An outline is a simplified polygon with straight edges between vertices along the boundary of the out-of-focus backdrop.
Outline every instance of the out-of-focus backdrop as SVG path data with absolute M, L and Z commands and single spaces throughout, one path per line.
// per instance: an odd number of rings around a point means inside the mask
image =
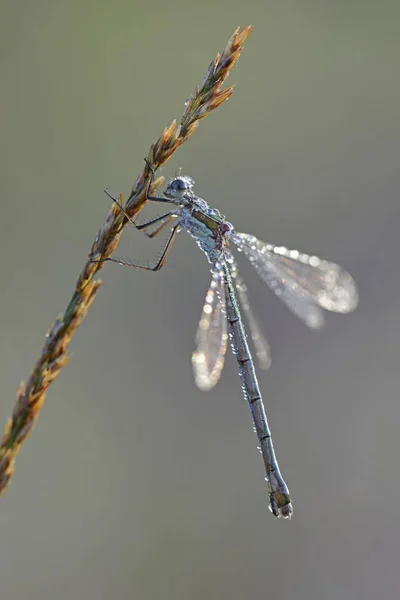
M 14 481 L 0 502 L 0 588 L 4 599 L 207 599 L 275 598 L 305 600 L 392 599 L 400 595 L 399 455 L 400 397 L 400 311 L 399 306 L 400 146 L 399 3 L 387 1 L 221 2 L 39 1 L 1 3 L 0 40 L 1 121 L 0 166 L 1 190 L 1 317 L 1 423 L 9 416 L 20 380 L 28 376 L 51 323 L 66 306 L 93 239 L 110 206 L 102 188 L 128 193 L 152 142 L 173 119 L 181 117 L 185 99 L 202 78 L 210 61 L 238 25 L 256 25 L 228 82 L 237 84 L 233 98 L 208 118 L 163 169 L 168 177 L 180 166 L 195 178 L 198 193 L 226 214 L 238 230 L 333 260 L 346 267 L 359 284 L 360 308 L 350 316 L 329 316 L 325 331 L 314 334 L 288 312 L 242 259 L 240 265 L 250 290 L 253 307 L 273 348 L 273 368 L 259 377 L 280 463 L 293 495 L 295 512 L 292 522 L 276 521 L 268 511 L 268 495 L 247 405 L 243 399 L 233 357 L 229 354 L 221 382 L 207 395 L 194 387 L 190 363 L 196 328 L 210 276 L 207 262 L 190 237 L 181 233 L 164 269 L 158 275 L 109 265 L 102 271 L 104 285 L 72 344 L 73 360 L 50 390 L 38 424 L 19 457 Z M 141 260 L 157 257 L 161 243 L 127 228 L 117 254 Z

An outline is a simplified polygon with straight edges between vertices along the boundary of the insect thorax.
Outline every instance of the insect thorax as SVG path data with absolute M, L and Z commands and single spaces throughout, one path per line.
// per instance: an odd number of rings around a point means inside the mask
M 196 199 L 197 201 L 191 205 L 183 208 L 181 214 L 181 223 L 195 239 L 199 246 L 205 253 L 209 261 L 213 264 L 220 258 L 222 253 L 229 247 L 229 237 L 233 230 L 232 225 L 224 219 L 224 218 L 217 209 L 210 209 L 206 203 L 200 199 Z

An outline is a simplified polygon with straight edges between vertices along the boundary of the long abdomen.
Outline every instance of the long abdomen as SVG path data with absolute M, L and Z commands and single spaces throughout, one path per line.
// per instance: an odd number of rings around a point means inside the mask
M 256 375 L 254 365 L 247 342 L 246 336 L 242 322 L 238 303 L 231 275 L 228 264 L 224 263 L 223 269 L 225 284 L 226 306 L 232 349 L 237 359 L 242 386 L 245 397 L 249 404 L 265 467 L 270 495 L 270 510 L 277 517 L 291 518 L 293 509 L 288 488 L 280 472 L 273 445 L 272 440 Z

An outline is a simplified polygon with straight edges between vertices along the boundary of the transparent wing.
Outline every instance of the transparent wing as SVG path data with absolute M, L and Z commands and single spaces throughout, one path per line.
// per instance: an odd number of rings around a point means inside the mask
M 313 328 L 320 328 L 323 323 L 323 314 L 320 308 L 340 313 L 346 313 L 355 309 L 358 303 L 358 294 L 356 286 L 351 276 L 338 265 L 294 250 L 267 244 L 248 234 L 238 233 L 231 237 L 238 249 L 244 252 L 262 279 L 286 304 L 291 310 L 309 326 Z
M 247 287 L 243 280 L 240 276 L 237 269 L 236 263 L 233 263 L 232 272 L 241 307 L 248 323 L 250 332 L 250 335 L 255 348 L 258 364 L 260 368 L 266 370 L 270 368 L 271 364 L 271 354 L 270 347 L 260 328 L 249 303 L 247 292 Z
M 200 320 L 196 336 L 196 348 L 192 355 L 192 363 L 195 381 L 196 385 L 200 390 L 207 391 L 214 387 L 220 378 L 224 364 L 225 356 L 227 350 L 228 340 L 227 323 L 225 311 L 224 278 L 222 274 L 219 270 L 218 272 L 213 273 L 213 277 L 207 293 Z

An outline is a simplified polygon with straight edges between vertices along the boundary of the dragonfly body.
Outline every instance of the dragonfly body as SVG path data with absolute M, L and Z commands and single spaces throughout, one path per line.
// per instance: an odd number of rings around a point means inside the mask
M 341 313 L 351 312 L 356 306 L 358 301 L 357 289 L 350 275 L 336 264 L 302 253 L 262 242 L 253 236 L 235 232 L 234 228 L 216 209 L 210 208 L 206 201 L 195 195 L 193 191 L 194 181 L 189 177 L 179 176 L 170 181 L 164 191 L 164 197 L 152 197 L 149 192 L 155 173 L 147 162 L 152 174 L 147 187 L 147 200 L 171 204 L 173 211 L 139 225 L 132 221 L 118 201 L 113 198 L 125 215 L 137 229 L 145 229 L 149 237 L 153 237 L 169 223 L 173 226 L 160 260 L 152 267 L 111 258 L 105 259 L 127 266 L 158 270 L 162 267 L 177 233 L 184 228 L 188 231 L 205 254 L 211 266 L 212 280 L 207 293 L 196 337 L 196 349 L 192 356 L 192 363 L 197 386 L 203 390 L 209 390 L 218 382 L 223 368 L 229 333 L 232 349 L 236 357 L 244 395 L 249 404 L 265 467 L 270 497 L 270 508 L 275 516 L 290 518 L 293 510 L 288 488 L 279 470 L 252 357 L 249 348 L 239 305 L 239 300 L 246 316 L 260 365 L 267 369 L 270 363 L 269 347 L 258 327 L 248 301 L 247 289 L 240 277 L 231 247 L 235 246 L 247 256 L 254 268 L 271 289 L 283 300 L 290 310 L 310 327 L 316 329 L 323 325 L 323 309 Z M 148 233 L 156 225 L 156 230 Z
M 210 208 L 206 202 L 192 193 L 193 180 L 188 178 L 175 178 L 163 192 L 166 197 L 179 202 L 178 208 L 174 215 L 178 220 L 179 225 L 190 233 L 207 257 L 212 266 L 213 279 L 218 295 L 219 312 L 213 311 L 217 316 L 215 324 L 220 331 L 216 362 L 217 377 L 219 378 L 226 349 L 226 335 L 220 325 L 221 317 L 227 319 L 233 352 L 237 358 L 242 387 L 251 411 L 255 429 L 259 442 L 259 448 L 264 460 L 270 494 L 270 508 L 274 515 L 290 518 L 292 513 L 292 506 L 288 488 L 279 470 L 254 366 L 243 325 L 233 280 L 237 270 L 233 257 L 229 249 L 230 238 L 234 232 L 232 224 L 226 220 L 217 209 Z M 209 389 L 210 385 L 202 385 L 202 380 L 209 381 L 213 368 L 205 368 L 207 353 L 211 351 L 212 342 L 207 339 L 209 331 L 214 323 L 201 319 L 199 329 L 200 333 L 205 333 L 204 340 L 198 340 L 198 347 L 193 356 L 193 363 L 200 388 Z M 203 311 L 210 317 L 210 303 L 206 302 Z M 182 182 L 188 189 L 180 190 Z M 213 294 L 211 287 L 207 295 Z

